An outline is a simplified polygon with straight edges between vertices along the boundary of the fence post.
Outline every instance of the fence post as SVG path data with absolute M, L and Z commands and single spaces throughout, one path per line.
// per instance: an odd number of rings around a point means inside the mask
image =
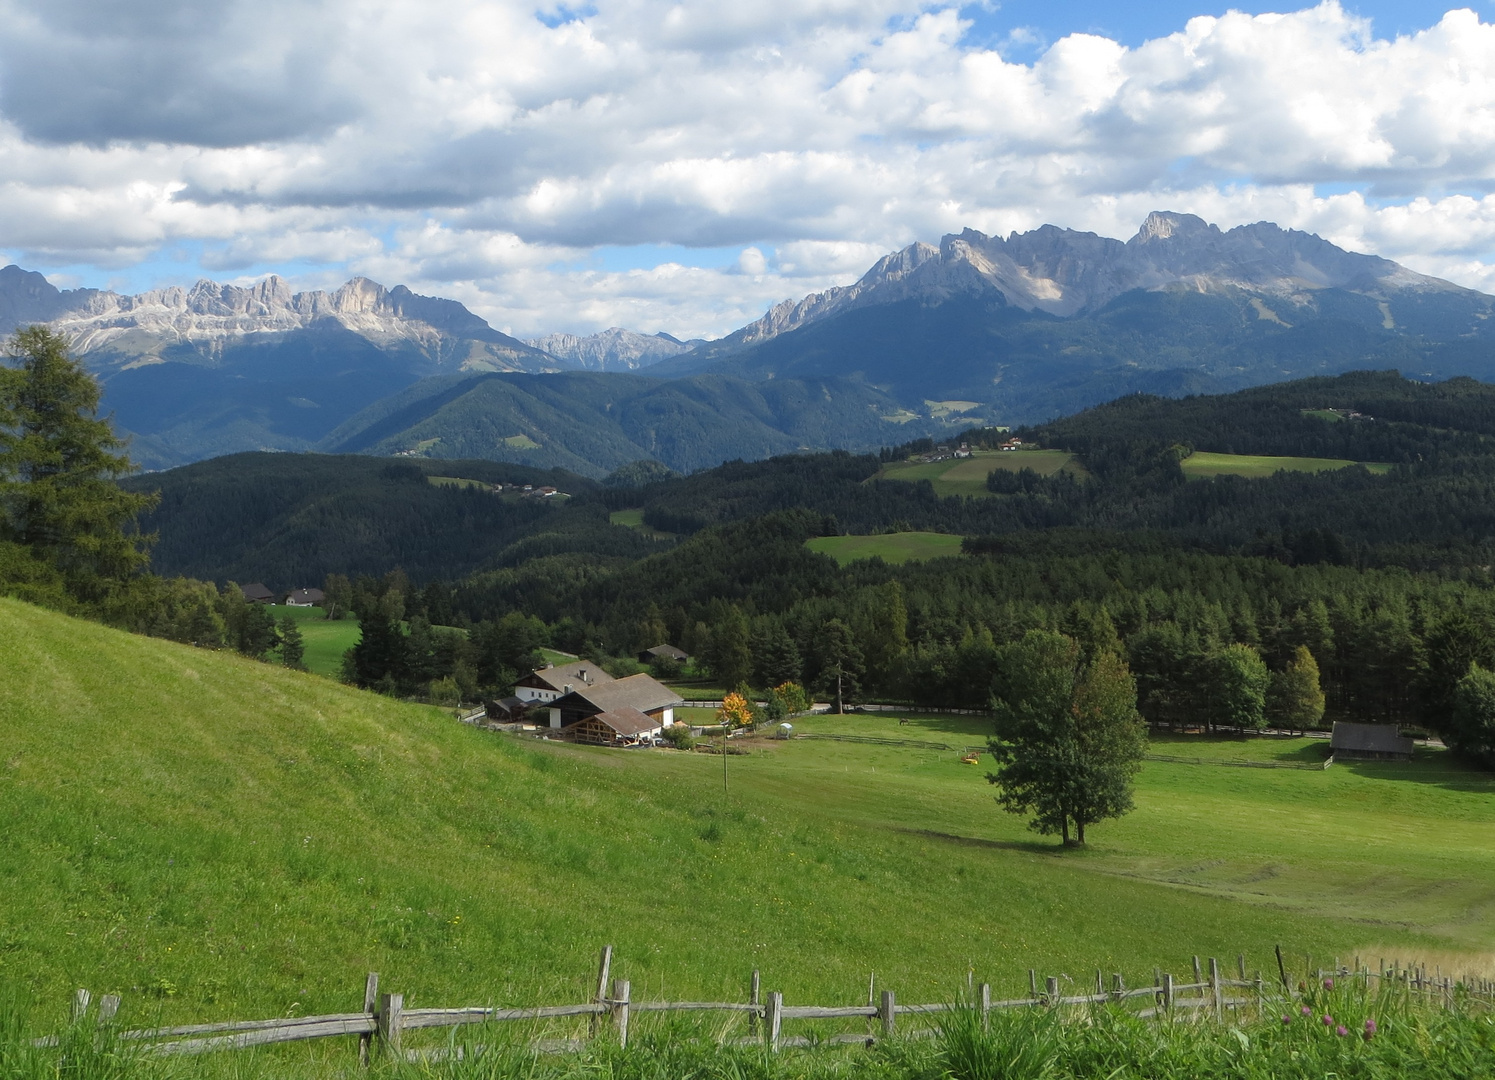
M 1045 984 L 1045 999 L 1047 1004 L 1051 1006 L 1057 1005 L 1059 989 L 1057 977 L 1046 977 Z
M 606 945 L 602 948 L 599 958 L 599 964 L 595 995 L 592 1001 L 596 1004 L 605 1004 L 613 949 L 612 945 Z M 598 1016 L 594 1014 L 591 1018 L 589 1024 L 589 1037 L 595 1037 L 597 1032 Z
M 1245 955 L 1242 953 L 1238 955 L 1238 970 L 1240 981 L 1247 981 L 1247 969 Z
M 764 1020 L 764 1026 L 768 1028 L 768 1048 L 770 1053 L 778 1054 L 779 1050 L 779 1032 L 784 1028 L 784 992 L 780 990 L 769 990 L 768 995 L 768 1001 L 767 1016 Z
M 1036 978 L 1036 973 L 1034 969 L 1029 969 L 1030 996 L 1034 998 L 1038 997 Z
M 108 994 L 101 998 L 98 1021 L 101 1026 L 109 1024 L 114 1020 L 121 1003 L 121 997 L 116 994 Z
M 1203 981 L 1202 977 L 1200 959 L 1198 955 L 1192 956 L 1193 982 L 1197 984 Z
M 883 1030 L 883 1037 L 889 1039 L 894 1036 L 896 1027 L 896 1006 L 894 990 L 884 990 L 881 994 L 881 1004 L 879 1010 L 879 1017 L 881 1021 Z
M 630 994 L 630 980 L 619 979 L 613 981 L 612 1010 L 613 1020 L 617 1030 L 620 1046 L 626 1049 L 628 1037 Z
M 755 1036 L 758 1031 L 758 1024 L 759 1014 L 757 1010 L 760 1004 L 760 972 L 755 968 L 751 973 L 750 990 L 750 1004 L 754 1007 L 754 1011 L 749 1013 L 749 1036 Z
M 381 994 L 377 1025 L 382 1055 L 387 1056 L 402 1057 L 403 994 Z
M 379 1003 L 378 992 L 378 981 L 379 977 L 377 972 L 369 972 L 366 979 L 363 1007 L 364 1012 L 375 1018 L 377 1024 L 378 1007 Z M 369 1063 L 372 1033 L 364 1033 L 359 1036 L 358 1057 L 360 1067 L 367 1068 Z
M 1162 976 L 1163 982 L 1163 1004 L 1165 1011 L 1171 1014 L 1174 1004 L 1174 977 L 1170 974 L 1166 973 Z
M 81 1021 L 87 1013 L 91 999 L 91 993 L 86 988 L 79 988 L 74 993 L 71 1009 L 71 1019 L 74 1024 Z
M 1209 962 L 1209 971 L 1214 1013 L 1217 1020 L 1223 1019 L 1223 990 L 1219 968 L 1218 958 L 1210 957 Z
M 987 982 L 979 985 L 979 1006 L 982 1026 L 984 1030 L 989 1027 L 989 1016 L 991 1009 L 991 987 Z

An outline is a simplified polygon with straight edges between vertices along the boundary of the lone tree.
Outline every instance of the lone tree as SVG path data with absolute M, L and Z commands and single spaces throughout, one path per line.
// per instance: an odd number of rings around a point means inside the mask
M 91 375 L 70 355 L 67 338 L 44 327 L 34 326 L 16 331 L 5 349 L 16 366 L 0 368 L 0 538 L 26 547 L 61 572 L 73 597 L 88 604 L 104 601 L 114 588 L 147 567 L 146 538 L 127 530 L 138 515 L 154 506 L 158 496 L 123 491 L 114 481 L 136 470 L 107 421 L 97 417 L 101 389 Z
M 860 681 L 865 669 L 863 656 L 849 627 L 839 619 L 831 619 L 823 627 L 819 648 L 821 659 L 820 685 L 825 692 L 834 696 L 836 714 L 844 713 L 846 700 L 855 698 L 860 690 Z
M 997 718 L 997 734 L 988 744 L 999 765 L 986 779 L 1002 789 L 997 800 L 1008 812 L 1031 815 L 1029 827 L 1043 835 L 1059 834 L 1069 846 L 1074 825 L 1074 844 L 1084 844 L 1086 825 L 1123 814 L 1132 808 L 1132 782 L 1146 748 L 1145 727 L 1136 707 L 1136 687 L 1124 661 L 1115 652 L 1101 652 L 1085 663 L 1080 646 L 1070 637 L 1049 631 L 1031 630 L 1019 641 L 1002 648 L 993 703 Z
M 303 636 L 294 618 L 290 614 L 286 614 L 278 621 L 277 626 L 280 643 L 282 664 L 288 668 L 296 670 L 305 670 L 304 657 L 305 649 Z

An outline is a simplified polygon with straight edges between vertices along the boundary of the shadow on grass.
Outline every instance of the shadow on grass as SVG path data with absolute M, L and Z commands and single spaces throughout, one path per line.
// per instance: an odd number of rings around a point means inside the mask
M 1491 795 L 1495 795 L 1495 774 L 1461 763 L 1447 751 L 1418 747 L 1412 762 L 1383 761 L 1335 761 L 1334 769 L 1343 768 L 1358 776 L 1379 780 L 1408 782 L 1439 787 L 1449 790 Z
M 941 841 L 959 846 L 985 849 L 1014 851 L 1046 855 L 1058 855 L 1069 851 L 1084 850 L 1077 848 L 1065 848 L 1056 841 L 1026 840 L 996 840 L 966 836 L 925 829 L 897 829 L 901 832 L 928 839 Z

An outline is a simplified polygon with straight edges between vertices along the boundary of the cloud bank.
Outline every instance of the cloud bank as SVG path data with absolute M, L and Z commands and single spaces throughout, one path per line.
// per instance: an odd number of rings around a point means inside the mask
M 1150 209 L 1190 210 L 1224 226 L 1270 219 L 1476 287 L 1495 288 L 1495 27 L 1460 9 L 1419 33 L 1388 40 L 1333 2 L 1290 14 L 1203 16 L 1134 49 L 1096 35 L 1070 34 L 1025 63 L 972 43 L 958 8 L 884 0 L 760 0 L 759 4 L 601 0 L 582 8 L 464 0 L 225 0 L 210 6 L 187 0 L 0 0 L 0 249 L 29 267 L 115 270 L 143 265 L 185 245 L 196 268 L 225 278 L 291 266 L 310 284 L 358 273 L 456 299 L 517 334 L 617 325 L 713 337 L 755 317 L 771 302 L 853 279 L 885 250 L 968 226 L 1001 234 L 1049 222 L 1127 237 Z

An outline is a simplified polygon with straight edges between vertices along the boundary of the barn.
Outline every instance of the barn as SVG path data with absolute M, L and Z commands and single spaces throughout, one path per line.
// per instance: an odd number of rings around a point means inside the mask
M 1331 750 L 1336 760 L 1391 760 L 1410 761 L 1413 754 L 1413 740 L 1400 734 L 1395 724 L 1372 724 L 1335 721 L 1331 737 Z
M 573 724 L 563 730 L 562 737 L 568 741 L 589 745 L 608 746 L 638 745 L 649 742 L 662 731 L 662 721 L 631 707 L 623 706 L 618 708 L 595 714 Z

